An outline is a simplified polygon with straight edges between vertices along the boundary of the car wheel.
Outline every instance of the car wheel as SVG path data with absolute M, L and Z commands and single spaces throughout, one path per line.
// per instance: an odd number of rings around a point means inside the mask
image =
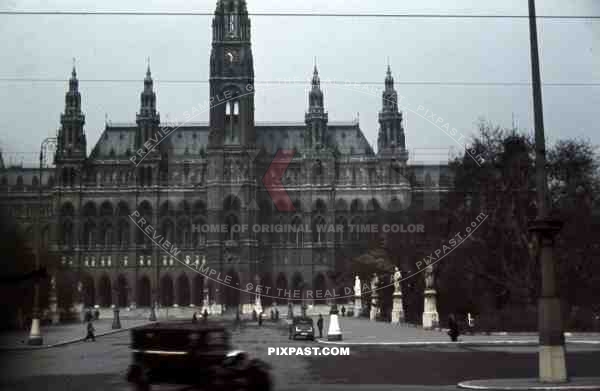
M 250 391 L 268 391 L 272 390 L 272 383 L 270 375 L 269 376 L 268 366 L 259 360 L 252 360 L 249 370 L 247 374 L 248 385 L 247 390 Z

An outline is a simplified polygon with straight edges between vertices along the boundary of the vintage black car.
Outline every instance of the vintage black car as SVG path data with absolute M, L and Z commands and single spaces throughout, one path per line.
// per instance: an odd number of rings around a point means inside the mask
M 315 339 L 314 328 L 314 323 L 312 318 L 306 317 L 294 317 L 289 327 L 289 338 L 294 340 L 298 337 L 313 340 Z
M 139 390 L 149 390 L 151 384 L 166 383 L 191 385 L 195 389 L 255 391 L 271 390 L 271 382 L 268 365 L 260 360 L 250 358 L 246 352 L 231 349 L 230 336 L 224 325 L 183 322 L 163 322 L 132 329 L 131 334 L 131 348 L 133 352 L 133 359 L 127 374 L 127 381 L 131 383 Z

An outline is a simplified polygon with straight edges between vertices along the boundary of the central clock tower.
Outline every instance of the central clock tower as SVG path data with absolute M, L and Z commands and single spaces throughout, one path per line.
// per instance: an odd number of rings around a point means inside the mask
M 251 45 L 251 27 L 245 0 L 218 0 L 212 24 L 212 48 L 210 62 L 210 121 L 206 165 L 207 163 L 206 188 L 208 225 L 213 226 L 251 226 L 257 219 L 255 210 L 249 207 L 257 196 L 258 180 L 255 173 L 256 143 L 254 116 L 254 75 Z M 212 231 L 207 234 L 206 249 L 207 259 L 210 267 L 231 278 L 239 277 L 239 288 L 253 281 L 260 268 L 257 239 L 248 230 L 236 233 L 228 228 L 226 233 Z M 236 296 L 243 304 L 250 305 L 254 302 L 254 295 L 240 293 L 236 288 L 214 283 L 216 302 L 227 304 L 227 308 L 235 311 Z
M 215 12 L 212 27 L 213 35 L 210 65 L 210 99 L 212 103 L 210 113 L 210 128 L 209 147 L 236 146 L 242 147 L 255 145 L 254 114 L 254 80 L 253 59 L 251 47 L 251 27 L 245 0 L 219 0 Z

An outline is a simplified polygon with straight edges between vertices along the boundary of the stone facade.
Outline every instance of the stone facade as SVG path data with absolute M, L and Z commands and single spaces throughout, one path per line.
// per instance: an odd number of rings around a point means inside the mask
M 108 124 L 89 155 L 87 149 L 79 84 L 73 68 L 57 141 L 54 167 L 42 169 L 41 185 L 38 169 L 7 167 L 0 172 L 2 204 L 16 217 L 25 234 L 34 238 L 35 218 L 41 198 L 40 245 L 59 260 L 58 285 L 72 287 L 72 291 L 59 292 L 58 305 L 64 312 L 81 300 L 85 305 L 146 307 L 155 302 L 162 306 L 202 306 L 207 295 L 210 304 L 225 305 L 226 310 L 238 307 L 251 308 L 256 296 L 242 291 L 249 283 L 283 289 L 284 294 L 262 294 L 263 305 L 290 300 L 286 290 L 328 290 L 333 284 L 330 278 L 338 260 L 363 253 L 369 240 L 378 239 L 378 233 L 351 232 L 350 225 L 407 223 L 399 212 L 409 207 L 435 211 L 450 187 L 449 167 L 408 165 L 404 130 L 390 67 L 384 82 L 377 154 L 366 140 L 358 122 L 329 123 L 316 65 L 303 123 L 260 123 L 254 121 L 254 75 L 249 19 L 245 2 L 220 0 L 214 16 L 211 61 L 210 93 L 205 109 L 210 109 L 210 123 L 195 123 L 192 118 L 201 108 L 184 112 L 185 123 L 161 124 L 149 65 L 135 124 Z M 291 211 L 283 196 L 273 198 L 274 189 L 264 185 L 279 150 L 284 150 L 291 158 L 281 181 L 294 206 Z M 229 286 L 196 273 L 204 259 L 207 266 L 230 278 Z M 303 232 L 274 232 L 276 227 L 306 227 Z M 337 225 L 345 228 L 337 232 L 319 232 L 319 227 Z M 167 241 L 179 251 L 167 251 L 161 245 Z M 227 226 L 217 232 L 202 227 Z M 75 289 L 81 281 L 81 295 Z M 234 227 L 249 227 L 235 232 Z

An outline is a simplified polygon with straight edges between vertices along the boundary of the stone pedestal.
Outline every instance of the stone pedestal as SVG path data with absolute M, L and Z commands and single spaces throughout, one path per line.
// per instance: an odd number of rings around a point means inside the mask
M 360 296 L 355 296 L 354 301 L 354 312 L 353 316 L 356 318 L 360 317 L 360 316 L 362 312 L 362 301 Z
M 438 327 L 439 322 L 439 318 L 437 310 L 436 295 L 436 291 L 432 289 L 427 289 L 424 293 L 424 310 L 422 318 L 423 328 L 429 329 Z
M 54 298 L 54 302 L 50 301 L 49 308 L 49 312 L 51 320 L 51 324 L 56 325 L 60 323 L 60 317 L 57 306 L 56 298 Z
M 28 339 L 28 344 L 30 345 L 34 345 L 38 346 L 43 344 L 43 339 L 40 330 L 40 321 L 38 317 L 34 317 L 32 321 L 30 332 Z
M 49 297 L 49 313 L 51 321 L 53 325 L 59 324 L 60 320 L 58 309 L 56 292 L 52 290 L 51 291 Z
M 402 293 L 400 292 L 394 292 L 393 297 L 393 304 L 391 318 L 391 323 L 393 324 L 397 324 L 403 322 L 404 322 L 404 315 L 402 299 Z
M 328 331 L 327 334 L 327 341 L 342 341 L 342 335 L 337 307 L 334 303 L 331 311 Z

